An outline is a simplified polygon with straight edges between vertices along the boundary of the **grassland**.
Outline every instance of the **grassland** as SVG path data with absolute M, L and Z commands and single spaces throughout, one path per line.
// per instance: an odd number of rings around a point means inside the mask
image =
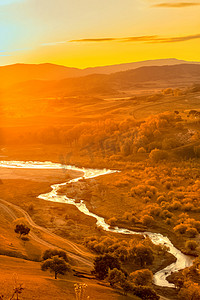
M 186 252 L 185 243 L 189 238 L 199 243 L 199 232 L 192 238 L 186 233 L 180 234 L 173 229 L 182 217 L 187 229 L 198 225 L 199 204 L 199 136 L 200 128 L 199 117 L 188 113 L 192 110 L 199 111 L 199 91 L 194 92 L 189 88 L 183 88 L 178 91 L 174 89 L 167 91 L 155 90 L 136 91 L 128 90 L 123 94 L 67 97 L 39 98 L 28 97 L 29 104 L 25 105 L 27 99 L 24 95 L 17 103 L 13 96 L 4 103 L 1 112 L 1 150 L 0 155 L 2 160 L 25 160 L 50 161 L 88 167 L 117 169 L 121 172 L 77 183 L 60 191 L 78 200 L 83 199 L 90 210 L 105 218 L 107 222 L 113 222 L 117 225 L 141 231 L 148 230 L 168 235 L 176 246 Z M 37 228 L 31 227 L 31 231 L 46 243 L 41 243 L 31 238 L 25 242 L 18 238 L 14 231 L 13 217 L 1 206 L 1 231 L 0 240 L 2 292 L 8 295 L 13 281 L 12 277 L 15 272 L 25 287 L 22 299 L 75 299 L 73 283 L 80 282 L 87 283 L 91 299 L 134 299 L 108 287 L 106 282 L 102 283 L 94 279 L 80 279 L 71 274 L 54 281 L 52 275 L 41 271 L 39 261 L 44 250 L 51 246 L 60 247 L 72 255 L 71 263 L 75 269 L 89 274 L 95 253 L 85 247 L 84 238 L 92 236 L 100 237 L 106 234 L 96 228 L 95 219 L 81 214 L 75 206 L 41 200 L 36 196 L 51 190 L 50 185 L 63 182 L 79 175 L 73 172 L 68 173 L 64 170 L 16 170 L 0 168 L 0 184 L 1 198 L 13 204 L 27 212 L 35 223 L 57 236 L 53 236 Z M 150 269 L 154 272 L 173 261 L 171 257 L 163 256 L 161 260 L 158 255 Z M 151 152 L 156 149 L 168 155 L 160 159 L 151 156 Z M 24 216 L 22 212 L 9 206 L 18 219 Z M 91 265 L 77 259 L 77 255 L 86 258 Z M 172 299 L 175 295 L 163 289 L 165 295 Z M 72 244 L 82 251 L 84 256 L 74 250 Z M 145 215 L 151 216 L 151 221 L 143 220 Z M 199 255 L 198 246 L 193 254 Z M 109 233 L 112 238 L 117 235 Z M 121 234 L 120 239 L 125 238 Z

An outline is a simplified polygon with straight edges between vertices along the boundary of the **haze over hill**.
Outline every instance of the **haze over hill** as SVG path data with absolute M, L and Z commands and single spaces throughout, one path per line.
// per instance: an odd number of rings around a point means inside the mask
M 108 95 L 128 92 L 140 89 L 146 90 L 151 89 L 160 89 L 171 86 L 172 87 L 182 87 L 193 84 L 196 84 L 200 82 L 200 65 L 196 64 L 179 64 L 181 65 L 163 66 L 155 66 L 141 67 L 136 69 L 120 72 L 109 74 L 94 74 L 77 78 L 69 78 L 61 80 L 48 81 L 36 80 L 20 83 L 14 86 L 8 93 L 12 95 L 19 95 L 47 97 L 90 95 Z
M 188 64 L 192 63 L 188 61 L 179 60 L 171 58 L 173 59 L 164 59 L 152 60 L 137 62 L 105 66 L 84 69 L 72 68 L 64 66 L 47 63 L 41 64 L 17 64 L 5 66 L 0 66 L 0 88 L 4 88 L 12 85 L 18 83 L 30 80 L 60 80 L 68 78 L 80 77 L 93 74 L 109 74 L 134 69 L 145 66 L 158 66 L 171 65 Z M 199 64 L 199 62 L 194 62 L 195 64 Z

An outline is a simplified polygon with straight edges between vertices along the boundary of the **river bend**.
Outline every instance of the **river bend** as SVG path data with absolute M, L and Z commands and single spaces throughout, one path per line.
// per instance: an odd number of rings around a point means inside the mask
M 97 226 L 101 226 L 105 231 L 107 231 L 124 234 L 138 234 L 147 235 L 151 239 L 154 244 L 161 244 L 167 246 L 169 249 L 169 253 L 173 254 L 176 258 L 176 262 L 171 264 L 170 265 L 154 274 L 154 283 L 159 286 L 168 287 L 174 287 L 174 284 L 169 283 L 166 279 L 167 276 L 171 274 L 171 273 L 192 265 L 193 261 L 193 258 L 189 256 L 184 254 L 174 246 L 170 240 L 165 236 L 159 233 L 145 232 L 137 232 L 124 228 L 120 228 L 116 227 L 112 228 L 105 222 L 104 218 L 99 216 L 94 213 L 90 212 L 86 206 L 83 200 L 77 203 L 75 199 L 69 198 L 65 195 L 60 195 L 57 193 L 61 186 L 63 186 L 73 182 L 76 182 L 83 178 L 88 179 L 108 174 L 114 173 L 119 171 L 103 169 L 102 170 L 94 169 L 78 168 L 74 166 L 67 165 L 63 165 L 58 163 L 53 163 L 48 161 L 44 162 L 28 161 L 0 161 L 0 167 L 11 168 L 36 169 L 54 169 L 73 170 L 82 172 L 84 175 L 64 183 L 51 185 L 52 190 L 48 193 L 39 195 L 38 198 L 50 201 L 63 203 L 75 205 L 79 210 L 86 215 L 90 216 L 95 218 Z

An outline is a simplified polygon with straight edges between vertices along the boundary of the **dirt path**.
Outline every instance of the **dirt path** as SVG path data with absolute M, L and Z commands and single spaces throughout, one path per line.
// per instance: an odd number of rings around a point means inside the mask
M 5 200 L 1 199 L 0 200 L 0 206 L 5 212 L 12 220 L 14 220 L 20 217 L 16 215 L 16 211 L 20 213 L 22 218 L 23 217 L 24 217 L 30 225 L 34 228 L 43 232 L 49 236 L 53 237 L 57 242 L 61 242 L 63 246 L 64 247 L 61 247 L 56 244 L 50 243 L 38 237 L 35 233 L 31 232 L 30 232 L 29 236 L 34 240 L 39 243 L 49 248 L 58 248 L 66 251 L 64 245 L 69 246 L 71 247 L 73 252 L 69 251 L 67 251 L 68 255 L 72 258 L 88 266 L 93 266 L 92 259 L 92 257 L 86 252 L 85 252 L 78 246 L 74 243 L 59 236 L 51 232 L 47 229 L 43 227 L 36 224 L 32 219 L 28 213 L 18 206 L 11 203 Z

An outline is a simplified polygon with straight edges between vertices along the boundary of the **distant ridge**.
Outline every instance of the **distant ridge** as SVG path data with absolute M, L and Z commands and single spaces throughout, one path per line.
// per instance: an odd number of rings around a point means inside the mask
M 200 64 L 189 64 L 184 64 L 171 65 L 157 66 L 145 66 L 134 69 L 108 74 L 94 74 L 73 78 L 67 78 L 60 80 L 49 81 L 39 80 L 30 80 L 26 82 L 18 83 L 9 90 L 12 95 L 19 95 L 47 97 L 90 95 L 103 95 L 123 93 L 127 91 L 133 91 L 139 89 L 148 89 L 172 87 L 186 87 L 186 86 L 200 83 Z
M 135 69 L 140 67 L 149 66 L 161 66 L 168 65 L 187 64 L 200 64 L 200 62 L 194 62 L 182 60 L 180 60 L 173 58 L 170 58 L 166 59 L 162 59 L 150 60 L 135 62 L 129 63 L 125 63 L 108 66 L 103 66 L 91 68 L 87 68 L 83 70 L 86 71 L 91 74 L 97 73 L 100 74 L 108 74 Z
M 60 80 L 66 78 L 79 76 L 80 69 L 66 67 L 64 66 L 47 63 L 43 63 L 45 64 L 15 64 L 11 65 L 3 66 L 0 67 L 0 87 L 7 87 L 12 85 L 18 83 L 30 80 Z
M 15 84 L 31 80 L 44 80 L 46 81 L 67 79 L 68 78 L 72 78 L 81 77 L 94 74 L 110 74 L 118 72 L 133 70 L 141 67 L 162 66 L 168 66 L 184 64 L 200 64 L 200 62 L 191 62 L 177 59 L 173 58 L 167 59 L 150 60 L 130 63 L 120 64 L 108 66 L 104 66 L 82 69 L 68 67 L 49 63 L 37 64 L 16 64 L 4 66 L 0 66 L 0 88 L 5 88 Z

